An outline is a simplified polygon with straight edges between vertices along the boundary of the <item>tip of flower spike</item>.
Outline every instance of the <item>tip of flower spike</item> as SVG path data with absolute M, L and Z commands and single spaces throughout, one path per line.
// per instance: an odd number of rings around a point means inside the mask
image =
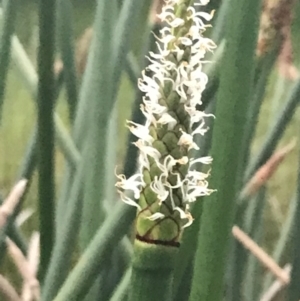
M 215 44 L 209 39 L 202 36 L 207 27 L 206 21 L 210 21 L 214 13 L 198 12 L 191 6 L 192 0 L 166 0 L 160 16 L 167 26 L 160 31 L 160 37 L 156 36 L 158 49 L 157 53 L 150 52 L 148 57 L 149 65 L 146 70 L 152 71 L 150 73 L 142 72 L 142 77 L 138 82 L 138 87 L 144 94 L 141 110 L 146 119 L 145 125 L 141 125 L 127 120 L 126 125 L 133 134 L 140 139 L 132 143 L 139 148 L 138 167 L 139 174 L 128 179 L 123 175 L 118 176 L 119 181 L 116 185 L 124 202 L 137 207 L 141 211 L 138 215 L 138 219 L 146 228 L 157 220 L 161 229 L 163 224 L 174 223 L 181 226 L 175 229 L 187 227 L 193 222 L 193 218 L 189 211 L 189 203 L 196 201 L 199 197 L 208 195 L 214 191 L 208 188 L 207 174 L 190 169 L 195 163 L 208 164 L 212 163 L 210 157 L 191 159 L 187 156 L 189 149 L 199 149 L 194 140 L 194 135 L 199 134 L 204 135 L 208 129 L 205 125 L 204 119 L 210 115 L 197 110 L 197 105 L 201 103 L 201 96 L 209 78 L 203 71 L 203 64 L 207 63 L 204 56 L 215 48 Z M 139 205 L 124 192 L 128 190 L 133 194 L 136 201 L 139 197 Z M 210 1 L 200 0 L 198 5 L 205 5 Z M 182 9 L 178 14 L 177 9 Z M 149 233 L 141 231 L 137 233 Z M 151 210 L 149 215 L 149 205 Z

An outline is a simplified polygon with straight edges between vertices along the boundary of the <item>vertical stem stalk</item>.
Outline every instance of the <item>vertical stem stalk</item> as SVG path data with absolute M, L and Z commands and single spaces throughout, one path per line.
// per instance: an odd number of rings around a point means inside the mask
M 132 266 L 132 271 L 130 287 L 128 301 L 152 301 L 157 300 L 172 301 L 172 289 L 173 273 L 174 259 L 176 258 L 177 248 L 173 246 L 167 246 L 151 244 L 135 240 L 134 252 L 135 254 Z
M 2 109 L 4 96 L 5 92 L 5 88 L 8 71 L 9 64 L 10 60 L 11 46 L 11 38 L 13 34 L 15 27 L 16 20 L 17 4 L 18 0 L 6 0 L 2 1 L 3 7 L 3 16 L 1 30 L 2 30 L 0 38 L 0 75 L 1 73 L 0 82 L 0 115 L 2 111 Z M 1 121 L 1 115 L 0 118 Z
M 40 250 L 40 277 L 43 278 L 51 255 L 54 237 L 53 220 L 54 222 L 54 123 L 53 118 L 55 91 L 55 82 L 53 69 L 55 45 L 55 0 L 40 0 L 39 13 L 39 26 L 40 30 L 39 37 L 38 68 L 39 81 L 38 82 L 38 151 L 39 173 L 39 182 L 38 186 L 39 196 L 40 236 L 41 249 Z
M 291 239 L 293 243 L 292 263 L 291 280 L 289 286 L 289 290 L 288 301 L 298 301 L 300 298 L 300 289 L 299 285 L 300 277 L 300 231 L 299 223 L 300 217 L 300 169 L 298 166 L 298 173 L 297 198 L 297 202 L 295 210 L 295 217 L 293 225 Z
M 260 0 L 251 1 L 243 0 L 232 0 L 229 15 L 226 30 L 226 47 L 220 73 L 220 85 L 217 96 L 216 119 L 214 127 L 212 147 L 213 166 L 210 186 L 218 190 L 209 199 L 204 201 L 203 210 L 197 248 L 190 301 L 222 301 L 225 266 L 230 239 L 230 233 L 233 222 L 235 209 L 235 200 L 237 189 L 239 167 L 242 163 L 241 148 L 244 138 L 244 131 L 254 74 L 254 52 L 256 46 Z

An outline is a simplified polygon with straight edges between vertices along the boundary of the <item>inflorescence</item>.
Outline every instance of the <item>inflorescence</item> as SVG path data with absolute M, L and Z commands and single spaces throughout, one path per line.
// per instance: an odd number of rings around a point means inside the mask
M 190 158 L 190 151 L 199 149 L 194 139 L 195 135 L 204 135 L 208 129 L 205 124 L 205 118 L 211 115 L 196 109 L 196 105 L 202 105 L 201 96 L 208 80 L 207 76 L 203 71 L 204 58 L 206 53 L 211 51 L 217 46 L 209 39 L 202 36 L 207 26 L 204 21 L 211 21 L 212 15 L 205 12 L 198 12 L 185 0 L 167 0 L 159 18 L 167 24 L 160 32 L 160 37 L 157 38 L 158 53 L 150 52 L 148 59 L 150 63 L 147 69 L 152 74 L 150 78 L 143 70 L 142 77 L 138 82 L 138 87 L 145 94 L 141 108 L 146 120 L 144 126 L 127 120 L 127 127 L 139 139 L 134 143 L 139 149 L 138 172 L 127 180 L 124 175 L 117 175 L 119 180 L 116 185 L 123 201 L 138 208 L 139 212 L 144 212 L 144 218 L 154 222 L 168 217 L 179 221 L 180 228 L 189 226 L 193 220 L 189 210 L 189 204 L 194 202 L 198 197 L 209 195 L 213 190 L 209 189 L 207 180 L 208 174 L 195 170 L 195 163 L 208 164 L 212 162 L 212 157 Z M 197 5 L 205 5 L 208 1 L 201 0 Z M 131 191 L 133 197 L 130 197 L 127 191 Z

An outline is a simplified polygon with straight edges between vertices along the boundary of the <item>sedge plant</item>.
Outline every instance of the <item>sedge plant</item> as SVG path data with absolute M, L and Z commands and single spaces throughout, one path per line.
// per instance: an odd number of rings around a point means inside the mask
M 68 0 L 39 0 L 39 40 L 37 68 L 26 51 L 28 46 L 19 32 L 20 5 L 28 1 L 4 0 L 0 12 L 0 166 L 16 168 L 22 163 L 15 179 L 10 179 L 10 169 L 0 173 L 0 300 L 36 301 L 157 301 L 274 301 L 279 293 L 286 289 L 286 300 L 299 301 L 299 201 L 299 178 L 295 194 L 291 179 L 297 177 L 294 151 L 281 157 L 275 150 L 293 131 L 297 122 L 300 87 L 299 79 L 285 79 L 289 86 L 273 84 L 277 73 L 292 61 L 291 46 L 287 47 L 294 0 L 263 1 L 257 0 L 166 0 L 98 0 L 94 10 L 92 2 L 84 1 L 84 6 L 94 14 L 94 22 L 87 21 L 88 40 L 80 38 L 78 44 L 84 43 L 84 54 L 75 47 L 80 17 L 84 14 L 80 2 Z M 21 122 L 33 119 L 21 92 L 22 102 L 13 92 L 18 84 L 36 102 L 37 122 L 21 162 L 15 158 L 27 131 L 18 132 Z M 7 191 L 22 179 L 28 184 L 14 209 L 7 207 Z M 24 226 L 24 206 L 37 207 L 33 214 L 38 219 Z M 25 239 L 33 228 L 39 232 L 29 236 L 40 238 L 40 246 Z M 285 198 L 292 199 L 287 213 L 283 210 Z M 270 124 L 270 100 L 276 115 Z M 123 141 L 130 111 L 132 116 L 127 125 L 129 139 Z M 297 41 L 297 30 L 293 30 L 291 42 Z M 290 162 L 288 173 L 283 176 L 286 161 Z M 64 176 L 61 167 L 62 159 L 66 163 Z M 263 131 L 263 144 L 257 141 Z M 268 201 L 274 194 L 278 201 Z M 36 183 L 36 174 L 39 178 L 38 192 Z M 297 66 L 289 66 L 291 70 L 297 70 Z M 279 163 L 284 166 L 276 172 Z
M 116 184 L 121 198 L 124 202 L 137 207 L 136 227 L 131 282 L 129 292 L 129 300 L 171 300 L 172 295 L 171 291 L 174 265 L 183 230 L 193 222 L 193 218 L 190 212 L 190 207 L 198 197 L 210 194 L 213 190 L 208 188 L 207 173 L 201 172 L 196 169 L 197 164 L 210 164 L 212 160 L 209 156 L 192 159 L 191 151 L 200 149 L 194 141 L 196 135 L 205 135 L 208 129 L 205 123 L 205 118 L 211 116 L 202 111 L 196 109 L 196 105 L 201 105 L 201 95 L 208 81 L 207 76 L 202 70 L 206 52 L 212 51 L 216 46 L 210 39 L 204 37 L 203 33 L 207 26 L 204 22 L 211 20 L 212 15 L 205 12 L 196 12 L 191 0 L 168 0 L 163 8 L 159 18 L 167 24 L 160 32 L 158 39 L 158 53 L 150 52 L 149 57 L 150 64 L 145 71 L 151 71 L 151 77 L 144 71 L 138 83 L 139 89 L 144 92 L 143 103 L 141 109 L 146 119 L 144 126 L 127 120 L 128 129 L 139 139 L 134 144 L 139 150 L 137 173 L 126 179 L 124 175 L 118 175 L 119 180 Z M 205 5 L 205 1 L 201 1 L 195 5 Z

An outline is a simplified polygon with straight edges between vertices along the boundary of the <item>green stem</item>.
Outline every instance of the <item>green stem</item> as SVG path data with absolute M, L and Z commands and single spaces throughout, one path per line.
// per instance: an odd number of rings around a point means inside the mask
M 89 90 L 83 92 L 89 100 L 89 111 L 87 117 L 88 122 L 84 123 L 88 126 L 85 142 L 89 146 L 86 152 L 82 158 L 85 162 L 83 188 L 82 192 L 83 202 L 80 227 L 79 236 L 79 247 L 81 252 L 83 252 L 104 220 L 105 216 L 103 205 L 105 194 L 106 167 L 105 163 L 107 159 L 106 146 L 109 120 L 112 116 L 113 108 L 111 97 L 113 88 L 112 73 L 112 49 L 111 37 L 113 34 L 113 22 L 116 10 L 116 2 L 112 0 L 110 1 L 98 1 L 96 18 L 94 24 L 95 28 L 91 48 L 93 55 L 89 57 L 87 70 L 89 82 L 82 87 Z M 103 297 L 103 288 L 107 287 L 106 280 L 107 272 L 103 278 L 99 270 L 99 275 L 84 300 L 87 301 L 97 300 L 100 292 Z M 111 254 L 107 257 L 107 262 L 110 262 Z M 107 265 L 104 270 L 107 270 Z
M 137 1 L 133 0 L 125 0 L 120 11 L 113 38 L 113 45 L 112 60 L 111 58 L 113 72 L 111 81 L 114 84 L 113 95 L 110 95 L 110 99 L 109 106 L 111 111 L 115 102 L 118 89 L 125 60 L 130 47 L 130 42 L 132 38 L 132 29 L 142 8 L 144 0 Z M 87 113 L 90 108 L 89 105 L 89 101 L 84 101 L 87 97 L 88 90 L 90 89 L 91 81 L 89 78 L 94 68 L 93 62 L 89 63 L 89 58 L 86 70 L 82 85 L 81 92 L 79 96 L 79 105 L 74 126 L 74 137 L 76 144 L 79 141 L 83 141 L 86 134 L 86 119 Z
M 113 90 L 109 98 L 106 98 L 106 102 L 105 106 L 107 114 L 105 115 L 110 115 L 115 102 L 118 89 L 125 60 L 130 47 L 130 41 L 132 37 L 132 29 L 140 12 L 144 1 L 126 0 L 123 4 L 114 33 L 113 42 L 113 50 L 111 64 L 112 64 L 111 68 L 113 71 L 111 82 L 113 83 Z M 86 134 L 87 118 L 90 107 L 90 95 L 91 91 L 95 93 L 94 79 L 98 76 L 94 76 L 95 68 L 95 64 L 88 59 L 87 65 L 80 92 L 77 112 L 74 124 L 74 140 L 80 152 L 85 140 Z M 68 167 L 63 184 L 61 196 L 58 201 L 58 206 L 64 209 L 64 207 L 68 202 L 69 189 L 72 181 L 72 172 L 75 171 Z M 61 221 L 60 212 L 64 212 L 64 210 L 59 210 L 57 218 L 57 227 L 60 227 L 59 222 Z M 89 57 L 93 55 L 89 51 Z M 94 80 L 89 79 L 92 76 Z
M 230 1 L 223 1 L 220 4 L 214 24 L 212 31 L 211 38 L 218 46 L 220 42 L 224 37 L 225 24 L 227 19 L 227 15 L 230 9 Z
M 10 60 L 11 46 L 11 38 L 13 34 L 15 28 L 16 18 L 17 6 L 18 0 L 6 0 L 2 1 L 3 5 L 3 12 L 1 11 L 0 13 L 3 14 L 1 30 L 0 45 L 0 75 L 1 73 L 0 82 L 0 115 L 2 111 L 2 109 L 4 96 L 5 92 L 5 88 L 8 70 Z M 0 119 L 1 121 L 1 114 Z
M 30 188 L 31 180 L 35 169 L 37 164 L 37 128 L 36 126 L 29 141 L 24 155 L 20 167 L 20 169 L 17 174 L 16 181 L 23 179 L 28 179 L 29 181 L 21 198 L 13 214 L 6 224 L 2 229 L 0 236 L 0 259 L 4 256 L 1 252 L 4 248 L 2 244 L 5 244 L 5 236 L 8 235 L 16 244 L 25 255 L 27 254 L 27 244 L 24 237 L 20 231 L 14 223 L 15 219 L 19 213 L 26 197 L 27 193 Z M 57 85 L 57 89 L 56 93 L 58 94 L 59 89 L 61 85 Z M 56 121 L 60 121 L 58 117 Z M 68 141 L 67 137 L 64 138 Z
M 13 35 L 12 42 L 12 59 L 17 70 L 19 75 L 32 96 L 35 101 L 37 97 L 37 87 L 38 77 L 33 65 L 27 55 L 22 45 L 17 37 Z M 67 132 L 63 123 L 58 115 L 59 114 L 54 113 L 55 119 L 55 127 L 57 134 L 57 142 L 64 152 L 65 148 L 65 145 L 70 145 L 70 141 L 71 139 Z M 55 94 L 55 98 L 59 98 L 58 97 L 60 91 L 61 83 L 61 79 L 59 74 L 57 81 Z M 65 138 L 68 141 L 64 141 Z
M 270 125 L 272 125 L 274 117 L 277 113 L 282 107 L 282 99 L 285 98 L 286 93 L 289 89 L 292 83 L 292 81 L 287 78 L 283 75 L 277 71 L 276 80 L 274 80 L 274 90 L 273 94 L 271 107 L 270 114 Z
M 136 87 L 136 83 L 137 83 L 140 72 L 140 67 L 138 64 L 137 60 L 132 52 L 129 52 L 127 55 L 124 68 L 131 83 L 134 88 Z
M 297 196 L 297 202 L 295 210 L 295 217 L 294 221 L 291 235 L 291 239 L 293 243 L 292 248 L 293 246 L 292 253 L 292 264 L 291 279 L 288 290 L 288 301 L 298 301 L 300 298 L 300 289 L 299 285 L 300 277 L 300 229 L 299 225 L 300 217 L 300 169 L 298 166 L 298 173 Z
M 238 187 L 243 187 L 243 176 L 250 156 L 251 144 L 254 136 L 261 105 L 263 101 L 268 79 L 273 66 L 278 54 L 279 43 L 275 43 L 275 46 L 270 53 L 261 59 L 257 59 L 256 63 L 255 78 L 255 82 L 254 87 L 255 91 L 250 103 L 244 135 L 244 144 L 242 150 L 239 152 L 243 153 L 243 164 L 239 167 L 238 177 L 240 180 Z M 231 266 L 228 287 L 229 285 L 229 293 L 232 301 L 236 301 L 241 299 L 241 289 L 244 277 L 244 268 L 245 268 L 247 252 L 240 243 L 233 239 L 232 254 L 232 262 Z M 254 202 L 246 197 L 242 196 L 236 215 L 235 222 L 237 225 L 242 227 L 245 211 L 246 213 L 245 207 Z
M 264 232 L 263 231 L 263 215 L 265 207 L 266 201 L 266 187 L 263 186 L 259 191 L 257 196 L 255 200 L 251 200 L 249 204 L 246 216 L 244 229 L 249 235 L 251 237 L 259 244 L 261 243 Z M 258 295 L 261 290 L 261 285 L 262 283 L 261 278 L 262 274 L 260 270 L 261 266 L 256 257 L 251 254 L 248 254 L 248 258 L 246 262 L 245 272 L 244 279 L 243 295 L 245 300 L 249 301 L 253 300 L 257 300 Z
M 177 251 L 176 247 L 151 244 L 135 240 L 134 249 L 134 259 L 132 265 L 132 273 L 128 301 L 154 301 L 159 300 L 168 301 L 172 301 L 172 292 L 173 270 L 174 262 L 176 258 Z
M 245 137 L 245 146 L 244 150 L 245 154 L 244 156 L 245 160 L 241 172 L 241 180 L 245 171 L 250 155 L 251 145 L 255 132 L 261 107 L 263 102 L 268 81 L 275 62 L 278 56 L 279 47 L 279 43 L 276 43 L 275 46 L 270 53 L 269 53 L 261 60 L 257 60 L 257 65 L 255 74 L 257 78 L 255 81 L 255 92 L 251 101 L 248 114 L 246 126 Z
M 75 114 L 77 102 L 77 79 L 75 63 L 74 54 L 73 28 L 72 9 L 72 3 L 68 0 L 57 0 L 57 22 L 58 42 L 60 49 L 64 68 L 63 69 L 63 75 L 65 80 L 67 93 L 67 99 L 69 107 L 69 113 L 71 121 L 73 121 Z
M 220 73 L 220 85 L 217 98 L 216 119 L 214 127 L 212 147 L 213 166 L 210 187 L 217 189 L 216 193 L 204 201 L 195 262 L 190 301 L 218 301 L 222 300 L 224 275 L 231 230 L 234 218 L 235 206 L 235 199 L 237 191 L 237 175 L 242 159 L 238 151 L 243 141 L 247 110 L 253 84 L 254 72 L 254 55 L 257 38 L 258 24 L 260 1 L 232 0 L 226 30 L 226 46 Z
M 248 252 L 241 243 L 236 240 L 232 239 L 232 261 L 230 265 L 230 271 L 228 285 L 228 291 L 229 299 L 233 301 L 241 300 L 242 296 L 242 290 L 243 282 L 245 275 L 245 269 L 247 262 Z M 263 209 L 265 202 L 265 187 L 262 187 L 257 195 L 253 198 L 247 198 L 247 207 L 242 210 L 238 208 L 235 221 L 235 224 L 243 228 L 246 233 L 253 237 L 254 231 L 254 227 L 258 225 L 261 221 Z
M 65 214 L 64 220 L 65 222 L 63 225 L 62 230 L 57 237 L 57 240 L 55 244 L 53 249 L 53 253 L 45 279 L 44 284 L 44 288 L 42 294 L 42 301 L 48 301 L 52 300 L 59 289 L 61 285 L 65 279 L 69 268 L 72 252 L 74 248 L 74 244 L 77 232 L 80 224 L 75 222 L 81 219 L 80 218 L 82 208 L 81 199 L 78 195 L 80 194 L 82 186 L 83 170 L 83 164 L 81 164 L 78 169 L 72 186 L 70 198 L 70 202 L 72 205 L 68 211 Z
M 111 298 L 110 297 L 110 301 L 125 301 L 127 296 L 128 290 L 129 285 L 132 271 L 130 270 L 132 269 L 127 269 L 120 282 L 116 288 Z
M 22 252 L 25 256 L 27 253 L 27 243 L 23 235 L 20 230 L 14 223 L 16 217 L 20 211 L 25 199 L 31 183 L 32 176 L 34 169 L 30 161 L 31 158 L 27 156 L 31 154 L 26 154 L 24 162 L 20 170 L 23 171 L 17 179 L 17 181 L 24 178 L 29 180 L 27 184 L 24 192 L 17 206 L 5 225 L 2 228 L 0 232 L 0 262 L 4 257 L 5 245 L 6 245 L 5 241 L 5 237 L 8 236 L 11 238 Z M 0 204 L 2 201 L 2 196 L 0 196 Z
M 271 155 L 278 142 L 282 136 L 286 127 L 292 118 L 296 108 L 299 103 L 300 87 L 300 80 L 299 78 L 293 86 L 287 98 L 287 100 L 284 106 L 278 114 L 274 120 L 274 125 L 270 126 L 270 130 L 265 140 L 266 141 L 259 152 L 257 156 L 250 162 L 249 166 L 246 171 L 245 176 L 246 181 L 254 174 L 256 170 L 266 162 Z
M 38 66 L 39 81 L 38 84 L 38 151 L 39 173 L 39 205 L 40 227 L 40 241 L 41 245 L 40 254 L 40 277 L 43 278 L 47 268 L 50 259 L 54 238 L 54 229 L 53 225 L 54 217 L 54 128 L 53 115 L 55 92 L 55 82 L 53 68 L 54 63 L 55 41 L 55 0 L 50 1 L 40 0 L 39 21 L 40 28 L 39 39 Z
M 177 301 L 188 300 L 190 294 L 191 288 L 191 280 L 193 276 L 193 260 L 190 260 L 187 267 L 185 268 L 183 276 L 180 283 L 176 288 L 175 283 L 175 275 L 174 273 L 173 290 L 173 297 L 174 301 Z M 176 294 L 175 292 L 176 290 Z
M 298 201 L 297 199 L 297 195 L 294 195 L 291 199 L 289 205 L 287 216 L 285 219 L 284 223 L 281 228 L 278 241 L 277 241 L 276 245 L 272 254 L 272 258 L 273 258 L 275 262 L 281 264 L 284 255 L 291 244 L 291 231 L 295 222 L 296 216 L 297 211 L 296 210 Z M 267 290 L 271 285 L 274 278 L 274 275 L 269 272 L 266 276 L 263 285 L 263 292 L 267 291 Z
M 3 235 L 3 237 L 0 237 L 0 250 L 4 250 L 1 244 L 5 243 L 4 237 L 7 235 L 11 238 L 25 255 L 27 254 L 27 244 L 24 237 L 20 231 L 14 223 L 15 219 L 19 213 L 21 209 L 23 204 L 31 185 L 32 179 L 33 174 L 36 168 L 37 162 L 37 128 L 36 126 L 29 141 L 24 155 L 22 161 L 20 168 L 17 174 L 16 181 L 23 179 L 28 179 L 28 183 L 22 196 L 13 214 L 5 226 L 2 230 L 0 236 Z M 69 142 L 69 136 L 66 134 L 62 139 L 62 141 Z M 57 84 L 56 95 L 58 95 L 61 85 Z M 62 121 L 56 116 L 56 119 L 58 123 Z M 0 260 L 4 256 L 0 251 Z M 65 132 L 62 124 L 61 129 Z M 62 133 L 59 130 L 58 133 Z
M 80 258 L 78 262 L 63 285 L 58 294 L 52 301 L 66 301 L 73 300 L 71 301 L 81 300 L 93 283 L 98 275 L 100 270 L 105 266 L 107 257 L 112 251 L 116 244 L 126 233 L 128 229 L 128 226 L 134 218 L 135 214 L 134 208 L 122 203 L 118 203 L 114 208 L 114 209 L 105 221 L 100 229 L 98 230 L 93 239 Z
M 93 55 L 88 59 L 87 76 L 88 82 L 83 83 L 82 92 L 89 101 L 89 110 L 86 115 L 87 123 L 89 130 L 85 134 L 85 142 L 89 145 L 82 159 L 86 161 L 84 173 L 83 203 L 80 232 L 79 235 L 79 243 L 81 251 L 83 251 L 104 219 L 103 207 L 101 203 L 104 199 L 105 171 L 104 163 L 106 159 L 105 148 L 107 133 L 108 123 L 113 107 L 110 100 L 112 83 L 111 78 L 111 69 L 112 47 L 110 39 L 112 31 L 112 26 L 111 15 L 114 11 L 114 1 L 98 1 L 95 23 L 95 29 L 91 47 L 93 51 Z
M 201 198 L 197 200 L 192 208 L 192 214 L 194 218 L 194 221 L 191 226 L 186 229 L 183 233 L 182 242 L 179 251 L 174 273 L 174 278 L 173 289 L 174 297 L 176 296 L 185 273 L 188 266 L 191 262 L 195 254 L 196 250 L 196 238 L 200 228 L 201 218 L 203 207 L 203 199 Z M 200 149 L 197 153 L 195 157 L 199 158 L 204 156 L 209 152 L 211 145 L 212 136 L 214 119 L 210 117 L 207 121 L 207 125 L 211 130 L 203 136 L 199 136 L 198 142 L 197 140 L 197 145 L 201 145 Z M 206 113 L 210 114 L 214 114 L 215 110 L 216 101 L 214 99 L 209 102 Z

